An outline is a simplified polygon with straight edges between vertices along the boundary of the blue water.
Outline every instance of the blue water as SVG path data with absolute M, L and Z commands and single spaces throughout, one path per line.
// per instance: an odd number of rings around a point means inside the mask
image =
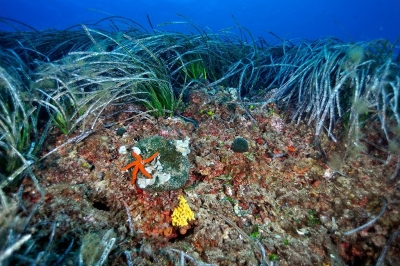
M 267 40 L 275 40 L 267 31 L 271 31 L 282 38 L 293 40 L 300 39 L 315 39 L 328 36 L 336 37 L 346 41 L 366 41 L 380 38 L 384 38 L 394 42 L 400 34 L 400 0 L 292 0 L 277 0 L 273 1 L 261 0 L 204 0 L 200 1 L 188 0 L 151 1 L 146 0 L 25 0 L 0 0 L 0 16 L 15 19 L 28 24 L 40 30 L 49 28 L 64 29 L 74 24 L 87 23 L 112 15 L 118 15 L 132 19 L 150 29 L 146 14 L 149 15 L 154 26 L 163 22 L 184 20 L 175 13 L 184 14 L 203 27 L 207 27 L 216 32 L 221 29 L 236 25 L 231 15 L 234 15 L 238 22 L 249 29 L 255 37 L 261 36 Z M 172 30 L 167 27 L 161 27 L 160 30 Z M 0 25 L 1 29 L 6 29 L 4 25 Z M 183 25 L 180 30 L 184 31 Z

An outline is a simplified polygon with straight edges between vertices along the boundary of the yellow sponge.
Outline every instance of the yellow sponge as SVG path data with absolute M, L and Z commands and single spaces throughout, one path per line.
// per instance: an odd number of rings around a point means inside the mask
M 192 210 L 190 208 L 185 198 L 181 195 L 177 198 L 179 198 L 179 204 L 174 210 L 171 217 L 172 219 L 172 225 L 175 226 L 180 226 L 178 227 L 186 226 L 188 225 L 188 221 L 194 220 L 194 214 Z

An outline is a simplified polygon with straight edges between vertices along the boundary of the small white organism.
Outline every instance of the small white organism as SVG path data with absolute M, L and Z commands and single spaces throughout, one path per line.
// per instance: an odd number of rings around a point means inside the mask
M 144 168 L 150 173 L 151 173 L 152 177 L 151 179 L 138 177 L 137 185 L 141 188 L 143 189 L 149 186 L 155 184 L 157 180 L 158 181 L 158 185 L 161 185 L 167 182 L 171 178 L 171 174 L 169 173 L 164 173 L 163 171 L 163 167 L 160 161 L 159 160 L 160 156 L 157 156 L 155 160 L 154 160 L 147 166 Z
M 176 140 L 175 144 L 176 148 L 176 151 L 182 153 L 183 156 L 185 156 L 190 153 L 189 144 L 190 137 L 186 137 L 185 140 Z

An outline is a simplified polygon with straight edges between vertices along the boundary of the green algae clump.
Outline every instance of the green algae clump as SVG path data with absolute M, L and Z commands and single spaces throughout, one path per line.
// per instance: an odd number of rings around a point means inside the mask
M 231 148 L 234 152 L 241 153 L 247 152 L 249 150 L 249 146 L 247 140 L 241 137 L 236 137 L 233 142 L 231 146 Z

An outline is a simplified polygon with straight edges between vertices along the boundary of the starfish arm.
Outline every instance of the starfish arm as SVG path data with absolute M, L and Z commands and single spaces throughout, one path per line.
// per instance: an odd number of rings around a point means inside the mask
M 135 184 L 136 178 L 137 178 L 137 174 L 139 170 L 139 166 L 137 164 L 132 172 L 132 179 L 131 184 Z
M 159 151 L 155 152 L 152 156 L 148 158 L 143 160 L 143 163 L 147 163 L 152 161 L 154 158 L 158 156 L 159 152 L 157 152 Z
M 138 169 L 143 173 L 143 176 L 144 174 L 147 178 L 152 179 L 152 177 L 148 171 L 144 168 L 144 165 L 138 165 Z
M 125 171 L 132 167 L 134 167 L 137 163 L 137 161 L 133 161 L 135 162 L 132 162 L 127 165 L 120 170 Z
M 132 156 L 138 161 L 136 162 L 142 162 L 142 157 L 138 154 L 137 154 L 134 152 L 132 152 Z

